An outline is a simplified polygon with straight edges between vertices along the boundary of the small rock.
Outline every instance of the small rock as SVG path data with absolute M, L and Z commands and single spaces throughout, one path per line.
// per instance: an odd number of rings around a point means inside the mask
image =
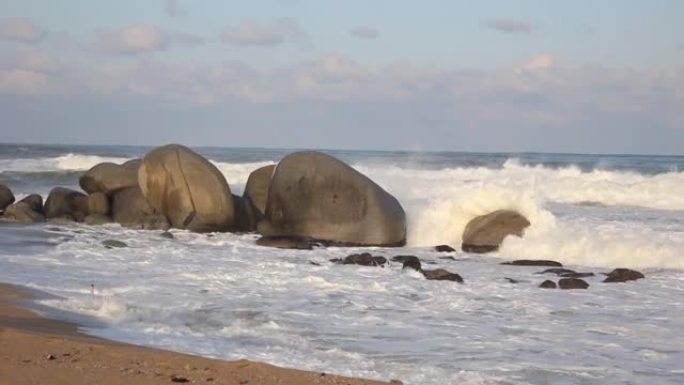
M 509 282 L 509 283 L 516 284 L 521 282 L 520 280 L 512 279 L 514 278 L 505 277 L 503 278 Z
M 175 383 L 186 383 L 191 382 L 186 378 L 181 376 L 173 375 L 171 377 L 171 381 Z
M 590 272 L 575 272 L 571 273 L 565 273 L 560 275 L 560 277 L 567 278 L 580 278 L 591 277 L 595 275 L 594 273 Z
M 402 263 L 402 264 L 409 260 L 419 260 L 418 257 L 411 255 L 399 255 L 391 258 L 391 261 L 396 262 Z
M 434 247 L 435 251 L 440 252 L 452 252 L 456 251 L 454 248 L 448 245 L 439 245 Z
M 623 282 L 645 278 L 645 277 L 641 272 L 625 268 L 617 268 L 607 274 L 607 278 L 603 282 L 609 283 L 616 282 Z
M 360 254 L 353 254 L 348 256 L 343 259 L 342 264 L 353 264 L 365 266 L 381 266 L 387 264 L 387 258 L 380 256 L 373 256 L 369 253 L 362 253 Z
M 551 268 L 534 274 L 552 274 L 559 275 L 571 273 L 575 273 L 575 271 L 573 270 L 562 268 Z
M 315 243 L 311 238 L 299 236 L 275 235 L 269 235 L 267 236 L 263 236 L 256 241 L 256 245 L 262 246 L 289 249 L 312 250 Z
M 441 256 L 443 257 L 439 257 L 439 259 L 446 260 L 458 261 L 457 260 L 457 259 L 452 256 Z
M 541 283 L 539 287 L 541 288 L 552 289 L 556 289 L 557 287 L 556 283 L 550 280 L 545 280 L 545 281 Z
M 527 266 L 549 266 L 562 267 L 563 265 L 559 262 L 548 260 L 516 260 L 514 261 L 501 263 L 501 265 Z
M 562 278 L 561 280 L 560 278 L 558 285 L 560 289 L 587 289 L 590 285 L 585 281 L 581 279 L 575 278 Z
M 125 243 L 121 241 L 109 239 L 102 242 L 103 245 L 107 248 L 124 248 L 129 246 Z
M 49 354 L 44 357 L 48 360 L 55 360 L 56 358 L 56 356 L 52 354 Z
M 174 237 L 172 233 L 168 231 L 165 231 L 160 234 L 161 238 L 174 239 Z
M 434 270 L 423 270 L 423 274 L 427 280 L 446 280 L 458 282 L 463 284 L 463 278 L 458 274 L 450 272 L 442 268 Z
M 309 261 L 309 264 L 315 266 L 321 266 L 321 264 L 313 261 Z
M 404 260 L 402 268 L 405 269 L 409 268 L 417 271 L 422 272 L 422 266 L 420 261 L 417 257 L 413 256 L 404 256 L 406 257 Z

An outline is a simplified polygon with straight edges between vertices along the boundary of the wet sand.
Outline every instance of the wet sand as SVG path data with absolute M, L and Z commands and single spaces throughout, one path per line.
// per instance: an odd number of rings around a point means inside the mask
M 328 374 L 281 368 L 268 364 L 244 360 L 225 361 L 121 343 L 90 336 L 80 332 L 78 324 L 49 319 L 18 305 L 23 301 L 29 300 L 36 294 L 27 289 L 0 283 L 0 385 L 49 384 L 58 385 L 164 384 L 187 383 L 191 384 L 252 385 L 262 384 L 277 385 L 372 385 L 389 384 L 384 382 L 335 376 Z M 392 384 L 401 384 L 397 380 Z

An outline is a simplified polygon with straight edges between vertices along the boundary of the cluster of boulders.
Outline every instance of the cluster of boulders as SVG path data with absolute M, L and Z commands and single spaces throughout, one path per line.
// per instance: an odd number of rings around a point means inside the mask
M 173 144 L 153 149 L 142 158 L 129 161 L 123 164 L 100 163 L 89 170 L 78 180 L 83 192 L 60 187 L 51 190 L 44 204 L 40 195 L 31 194 L 15 204 L 12 192 L 5 186 L 0 187 L 0 207 L 5 218 L 26 222 L 57 220 L 99 224 L 115 222 L 127 227 L 142 229 L 185 229 L 197 232 L 244 232 L 257 231 L 264 237 L 257 243 L 267 246 L 294 248 L 309 248 L 313 245 L 370 246 L 403 246 L 406 241 L 406 215 L 398 200 L 364 175 L 334 157 L 314 151 L 296 152 L 286 156 L 276 165 L 265 166 L 251 173 L 242 196 L 232 194 L 229 184 L 221 172 L 208 160 L 186 147 Z
M 551 280 L 544 280 L 539 286 L 540 288 L 581 289 L 587 289 L 589 285 L 583 278 L 593 277 L 597 275 L 592 272 L 578 272 L 564 268 L 562 264 L 556 261 L 544 260 L 518 260 L 514 261 L 501 263 L 502 265 L 519 266 L 553 267 L 534 274 L 552 274 L 560 277 L 558 282 Z M 625 268 L 618 268 L 608 273 L 603 273 L 606 277 L 602 282 L 607 283 L 626 282 L 641 279 L 646 277 L 640 272 Z M 519 283 L 519 280 L 506 277 L 505 279 L 511 283 Z

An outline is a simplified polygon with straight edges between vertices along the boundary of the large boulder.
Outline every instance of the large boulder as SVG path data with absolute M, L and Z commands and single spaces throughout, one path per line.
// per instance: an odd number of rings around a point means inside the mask
M 43 208 L 46 219 L 55 219 L 72 220 L 82 222 L 89 213 L 89 200 L 88 196 L 80 192 L 66 188 L 60 187 L 56 187 L 51 190 Z
M 514 211 L 506 210 L 498 210 L 488 214 L 474 218 L 467 224 L 462 237 L 462 250 L 466 252 L 480 253 L 484 253 L 498 250 L 505 237 L 511 235 L 522 237 L 525 229 L 531 224 L 525 217 Z
M 37 194 L 30 194 L 18 202 L 12 204 L 5 209 L 4 217 L 10 219 L 20 222 L 29 223 L 42 222 L 46 220 L 42 213 L 43 209 L 43 201 L 41 196 Z
M 404 210 L 396 199 L 371 180 L 346 164 L 328 155 L 317 152 L 297 152 L 284 157 L 276 168 L 271 181 L 264 220 L 259 223 L 258 230 L 265 235 L 276 234 L 305 236 L 328 243 L 340 245 L 389 246 L 400 246 L 405 244 L 406 236 L 406 222 Z
M 138 179 L 139 185 L 150 206 L 167 217 L 172 227 L 201 232 L 224 231 L 231 230 L 234 224 L 235 214 L 233 199 L 229 186 L 223 175 L 216 167 L 203 157 L 184 146 L 172 144 L 154 149 L 145 156 L 139 170 Z
M 169 228 L 169 224 L 166 218 L 151 207 L 138 186 L 122 189 L 114 195 L 111 210 L 113 221 L 118 223 L 125 227 L 140 229 L 149 229 L 147 230 L 160 229 L 165 230 Z
M 103 193 L 110 196 L 117 191 L 128 187 L 137 186 L 138 182 L 138 169 L 141 163 L 140 159 L 135 159 L 120 165 L 107 162 L 98 164 L 89 170 L 79 179 L 79 183 L 82 189 L 90 194 L 97 193 Z
M 4 209 L 15 201 L 15 198 L 12 192 L 7 186 L 0 184 L 0 211 L 4 210 Z
M 108 196 L 104 193 L 100 192 L 90 193 L 88 202 L 89 204 L 89 210 L 90 214 L 97 214 L 107 216 L 110 210 L 110 205 Z
M 256 224 L 264 217 L 268 200 L 269 188 L 272 176 L 276 166 L 274 165 L 268 165 L 257 169 L 250 174 L 244 190 L 243 197 L 247 205 L 253 223 L 253 227 L 256 228 Z

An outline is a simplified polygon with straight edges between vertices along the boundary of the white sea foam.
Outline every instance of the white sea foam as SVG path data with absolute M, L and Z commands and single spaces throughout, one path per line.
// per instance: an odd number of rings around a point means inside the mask
M 0 171 L 23 172 L 40 172 L 63 171 L 74 171 L 87 170 L 97 164 L 103 162 L 122 163 L 130 159 L 129 158 L 117 157 L 106 157 L 95 155 L 88 155 L 70 153 L 54 157 L 32 158 L 0 159 Z

